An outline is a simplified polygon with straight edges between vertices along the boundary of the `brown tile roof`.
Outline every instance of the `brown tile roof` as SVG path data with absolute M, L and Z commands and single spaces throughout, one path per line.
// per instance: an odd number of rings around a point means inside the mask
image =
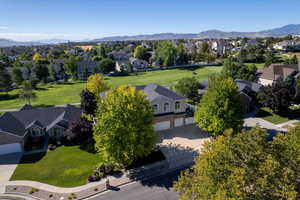
M 300 70 L 300 65 L 296 64 L 273 64 L 268 67 L 263 69 L 262 71 L 261 78 L 271 80 L 277 80 L 281 78 L 285 79 L 288 76 L 295 72 L 299 72 Z

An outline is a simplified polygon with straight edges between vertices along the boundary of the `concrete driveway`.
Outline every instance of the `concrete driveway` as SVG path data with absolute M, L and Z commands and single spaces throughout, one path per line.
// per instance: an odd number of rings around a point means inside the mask
M 5 185 L 7 181 L 9 181 L 22 156 L 22 154 L 20 153 L 15 153 L 17 154 L 0 155 L 0 194 L 4 192 L 3 190 Z
M 166 157 L 167 160 L 169 161 L 170 167 L 174 168 L 179 167 L 183 165 L 188 164 L 194 161 L 195 157 L 201 153 L 201 149 L 203 146 L 204 142 L 210 140 L 210 135 L 206 132 L 198 128 L 194 123 L 190 125 L 184 126 L 171 129 L 162 131 L 158 131 L 159 139 L 158 143 L 160 148 Z

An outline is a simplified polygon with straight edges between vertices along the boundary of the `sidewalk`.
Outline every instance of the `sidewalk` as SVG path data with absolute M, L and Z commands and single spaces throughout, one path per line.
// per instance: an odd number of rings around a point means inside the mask
M 279 124 L 276 125 L 279 127 L 284 128 L 288 126 L 293 127 L 295 126 L 295 123 L 299 123 L 300 122 L 300 118 L 297 118 L 293 120 L 290 120 L 286 122 Z

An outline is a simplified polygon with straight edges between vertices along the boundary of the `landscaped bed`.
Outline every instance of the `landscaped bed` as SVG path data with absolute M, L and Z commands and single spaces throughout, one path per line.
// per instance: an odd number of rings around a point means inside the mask
M 265 106 L 263 109 L 262 107 L 256 116 L 257 117 L 259 117 L 263 119 L 272 123 L 277 124 L 283 123 L 300 117 L 300 109 L 298 109 L 294 110 L 290 109 L 284 113 L 279 114 L 272 112 L 269 108 L 265 108 Z
M 89 153 L 80 149 L 79 146 L 70 146 L 72 147 L 60 146 L 56 150 L 41 154 L 26 155 L 22 158 L 20 163 L 17 167 L 11 179 L 12 180 L 31 180 L 62 187 L 73 187 L 83 185 L 87 183 L 87 177 L 92 174 L 94 168 L 103 161 L 100 154 L 95 154 Z

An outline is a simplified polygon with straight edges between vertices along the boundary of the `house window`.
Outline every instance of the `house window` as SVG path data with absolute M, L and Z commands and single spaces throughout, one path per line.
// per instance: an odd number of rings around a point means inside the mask
M 175 104 L 175 108 L 176 110 L 180 109 L 180 102 L 176 102 Z
M 153 105 L 153 109 L 155 113 L 156 112 L 158 111 L 158 105 L 154 104 L 156 105 Z
M 169 110 L 169 106 L 170 108 L 169 103 L 165 103 L 164 106 L 164 112 L 168 112 Z

